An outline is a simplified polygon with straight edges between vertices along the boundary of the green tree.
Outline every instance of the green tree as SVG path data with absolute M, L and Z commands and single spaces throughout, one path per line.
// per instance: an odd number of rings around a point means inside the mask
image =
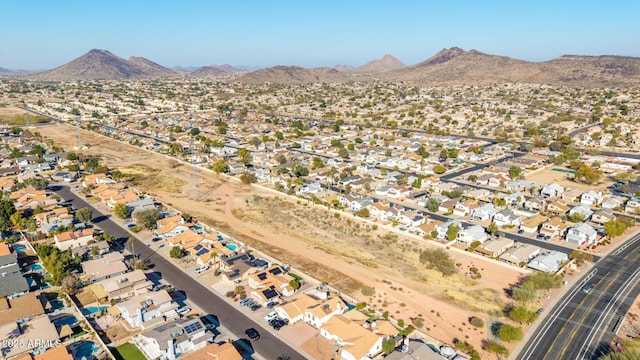
M 604 230 L 607 235 L 609 238 L 613 238 L 622 235 L 626 230 L 627 226 L 622 222 L 616 219 L 615 220 L 611 220 L 605 223 L 604 226 Z
M 446 167 L 443 166 L 439 164 L 435 164 L 437 165 L 433 166 L 432 171 L 437 174 L 442 174 L 447 171 Z
M 533 322 L 537 318 L 537 314 L 533 311 L 529 310 L 526 306 L 519 305 L 511 309 L 508 314 L 509 318 L 517 322 L 522 325 L 523 324 L 529 324 Z
M 453 224 L 448 227 L 446 234 L 449 241 L 452 241 L 456 239 L 459 232 L 460 232 L 461 228 L 460 226 Z
M 238 157 L 238 161 L 244 164 L 244 165 L 248 165 L 251 163 L 252 159 L 251 153 L 245 149 L 243 148 L 237 151 L 239 152 L 237 153 Z
M 171 249 L 169 254 L 171 258 L 178 259 L 178 258 L 182 258 L 185 254 L 184 250 L 179 246 L 173 246 Z
M 142 227 L 148 230 L 155 229 L 157 220 L 161 218 L 161 212 L 157 209 L 147 209 L 149 210 L 144 210 L 136 212 L 134 216 L 136 221 L 137 225 Z
M 117 203 L 114 208 L 114 215 L 119 218 L 122 219 L 126 219 L 130 217 L 132 212 L 131 209 L 124 204 L 120 203 Z
M 289 285 L 294 289 L 294 291 L 300 288 L 300 284 L 297 279 L 293 279 L 289 281 Z
M 530 283 L 534 288 L 539 289 L 548 290 L 552 288 L 558 288 L 562 287 L 563 283 L 563 279 L 562 275 L 558 274 L 551 274 L 543 272 L 537 272 L 532 275 L 528 277 L 525 283 Z
M 524 335 L 520 327 L 515 327 L 508 324 L 504 324 L 500 326 L 497 334 L 499 339 L 506 342 L 510 342 L 519 341 L 523 339 Z
M 183 146 L 180 144 L 175 142 L 171 144 L 169 150 L 170 154 L 174 155 L 175 156 L 182 155 L 184 152 Z
M 338 156 L 342 158 L 349 158 L 349 154 L 348 150 L 343 147 L 341 148 L 340 148 L 338 152 Z
M 509 169 L 509 176 L 513 179 L 515 179 L 521 175 L 522 169 L 519 167 L 515 166 L 511 166 Z
M 512 290 L 511 295 L 512 298 L 518 301 L 527 303 L 532 301 L 536 299 L 537 295 L 537 291 L 533 285 L 525 282 L 525 283 L 518 287 L 514 287 Z
M 96 246 L 93 246 L 91 249 L 90 255 L 93 257 L 95 257 L 100 253 L 100 249 Z
M 76 212 L 76 218 L 80 221 L 84 223 L 90 223 L 93 218 L 93 211 L 89 208 L 85 207 L 80 209 Z
M 430 198 L 426 201 L 425 206 L 430 212 L 437 212 L 439 208 L 440 204 L 441 203 L 437 200 L 433 198 Z
M 322 159 L 323 158 L 318 157 L 314 157 L 312 161 L 312 169 L 316 169 L 324 167 L 324 163 Z
M 257 180 L 255 174 L 250 172 L 246 172 L 240 175 L 240 179 L 243 184 L 248 185 L 256 182 Z
M 195 136 L 199 134 L 200 134 L 200 130 L 197 128 L 192 128 L 190 131 L 191 136 Z
M 354 213 L 355 215 L 363 218 L 367 218 L 370 216 L 370 212 L 369 211 L 366 207 L 359 210 Z
M 224 173 L 228 172 L 228 167 L 225 160 L 223 159 L 218 159 L 212 166 L 212 170 L 217 173 Z
M 576 170 L 574 176 L 576 181 L 581 182 L 592 185 L 599 184 L 600 180 L 603 175 L 602 171 L 596 169 L 585 165 Z
M 492 353 L 498 356 L 499 357 L 503 356 L 507 356 L 509 355 L 509 351 L 504 346 L 497 342 L 492 340 L 491 340 L 486 343 L 486 351 L 490 353 Z
M 447 150 L 446 149 L 442 149 L 439 155 L 439 159 L 444 160 L 446 160 L 447 159 L 449 154 Z
M 32 187 L 37 190 L 42 190 L 46 188 L 48 186 L 49 182 L 48 180 L 42 177 L 38 176 L 30 178 L 24 180 L 24 184 L 27 186 Z
M 454 262 L 446 251 L 442 249 L 426 249 L 420 252 L 419 261 L 426 266 L 427 269 L 435 269 L 440 272 L 444 277 L 449 276 L 457 273 L 457 269 Z
M 385 339 L 382 343 L 382 350 L 385 355 L 388 355 L 395 351 L 396 345 L 396 343 L 393 337 L 389 337 L 391 338 Z

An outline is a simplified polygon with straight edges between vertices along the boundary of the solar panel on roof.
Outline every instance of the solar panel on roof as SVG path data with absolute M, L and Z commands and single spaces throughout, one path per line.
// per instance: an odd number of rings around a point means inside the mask
M 272 275 L 277 275 L 282 273 L 282 270 L 278 267 L 276 268 L 274 268 L 270 270 L 270 273 L 274 274 Z
M 268 299 L 270 299 L 278 296 L 278 292 L 272 289 L 268 289 L 263 291 L 264 296 Z
M 196 322 L 186 326 L 184 329 L 187 334 L 190 334 L 199 330 L 202 329 L 202 325 L 200 322 Z
M 200 256 L 205 254 L 209 252 L 209 250 L 205 248 L 201 250 L 196 253 L 196 256 Z
M 203 248 L 204 247 L 200 244 L 196 245 L 194 248 L 195 250 L 199 250 Z
M 266 274 L 262 273 L 258 274 L 257 277 L 261 280 L 265 280 L 267 278 Z

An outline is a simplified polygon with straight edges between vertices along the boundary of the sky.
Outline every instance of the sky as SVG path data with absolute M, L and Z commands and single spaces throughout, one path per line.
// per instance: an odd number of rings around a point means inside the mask
M 15 69 L 48 69 L 64 64 L 95 48 L 108 50 L 121 57 L 141 56 L 168 67 L 225 64 L 261 67 L 279 65 L 296 65 L 306 67 L 345 65 L 358 66 L 389 53 L 409 65 L 423 61 L 444 48 L 456 47 L 531 61 L 544 61 L 566 54 L 640 56 L 640 1 L 568 0 L 516 0 L 502 1 L 476 0 L 368 1 L 346 0 L 251 1 L 231 0 L 130 1 L 0 0 L 0 67 Z

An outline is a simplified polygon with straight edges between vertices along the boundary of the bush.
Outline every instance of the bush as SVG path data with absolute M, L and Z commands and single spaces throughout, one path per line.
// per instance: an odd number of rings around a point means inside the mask
M 412 322 L 415 327 L 416 328 L 421 329 L 419 328 L 423 328 L 424 324 L 424 320 L 422 318 L 418 317 L 412 319 Z
M 375 295 L 375 288 L 373 287 L 366 286 L 362 288 L 361 291 L 363 295 L 370 297 Z
M 173 246 L 170 251 L 170 257 L 175 259 L 182 258 L 185 254 L 184 250 L 181 247 L 177 246 Z
M 499 339 L 506 342 L 510 342 L 519 341 L 523 339 L 524 335 L 520 327 L 515 327 L 511 325 L 507 324 L 503 324 L 499 329 L 497 334 Z
M 477 328 L 481 328 L 484 327 L 484 321 L 478 317 L 477 317 L 474 316 L 469 319 L 469 323 L 473 326 Z

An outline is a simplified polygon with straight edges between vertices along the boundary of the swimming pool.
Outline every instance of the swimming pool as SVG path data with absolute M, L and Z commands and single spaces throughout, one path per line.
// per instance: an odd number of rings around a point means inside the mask
M 237 245 L 233 244 L 227 244 L 226 247 L 231 250 L 234 251 L 238 250 L 237 249 Z
M 219 235 L 217 235 L 218 242 L 219 241 L 220 241 L 224 240 L 223 236 Z
M 90 341 L 83 341 L 68 346 L 73 354 L 74 359 L 88 359 L 93 358 L 93 354 L 96 349 L 94 342 Z
M 83 315 L 91 315 L 100 312 L 104 312 L 110 306 L 104 306 L 98 307 L 94 306 L 90 306 L 82 310 Z
M 71 325 L 69 326 L 76 324 L 78 321 L 76 317 L 72 315 L 69 315 L 53 320 L 53 324 L 58 328 L 60 328 L 65 325 Z
M 43 271 L 44 269 L 42 265 L 40 264 L 33 264 L 29 266 L 24 270 L 27 272 L 39 271 Z
M 562 172 L 571 174 L 575 174 L 575 171 L 573 170 L 558 168 L 552 168 L 553 171 Z
M 59 299 L 55 299 L 50 301 L 51 306 L 51 310 L 57 310 L 65 308 L 65 304 L 63 300 Z
M 25 245 L 17 244 L 18 245 L 14 245 L 13 248 L 16 253 L 23 253 L 27 251 L 27 247 Z

